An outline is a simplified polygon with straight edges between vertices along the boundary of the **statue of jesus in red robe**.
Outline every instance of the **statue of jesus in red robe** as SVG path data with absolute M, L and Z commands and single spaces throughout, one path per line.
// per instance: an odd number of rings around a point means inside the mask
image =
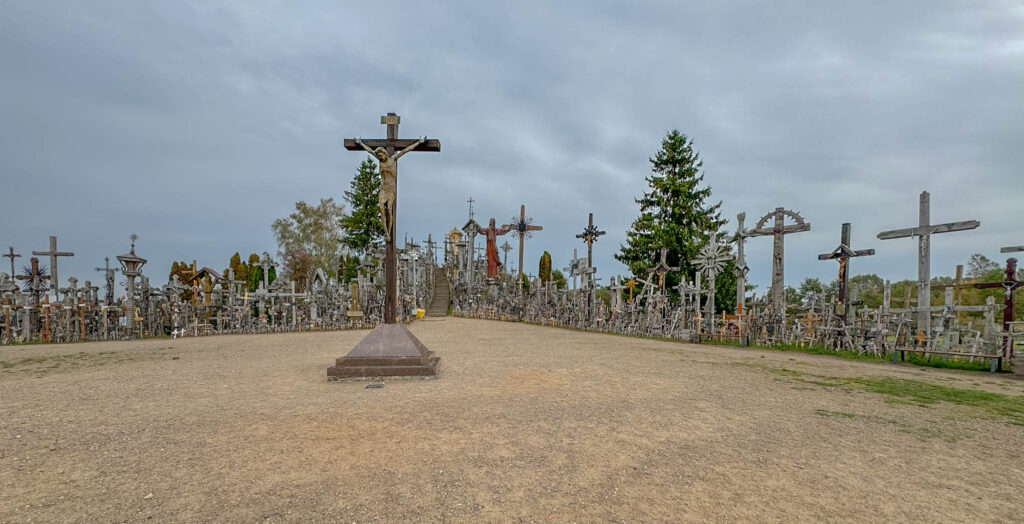
M 487 239 L 487 259 L 488 263 L 487 270 L 487 277 L 493 279 L 498 278 L 498 269 L 503 264 L 499 261 L 498 250 L 496 240 L 498 236 L 506 234 L 511 230 L 508 226 L 504 226 L 500 229 L 496 228 L 495 219 L 491 217 L 488 228 L 477 228 L 478 234 L 485 235 Z

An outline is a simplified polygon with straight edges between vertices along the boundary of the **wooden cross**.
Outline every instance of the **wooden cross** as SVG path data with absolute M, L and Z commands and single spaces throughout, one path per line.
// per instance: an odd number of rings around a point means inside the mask
M 5 257 L 10 259 L 11 271 L 10 275 L 13 279 L 15 276 L 15 263 L 14 259 L 23 256 L 20 254 L 15 253 L 13 247 L 11 246 L 8 253 L 1 256 Z
M 531 236 L 533 231 L 540 231 L 544 227 L 532 224 L 533 218 L 527 218 L 525 214 L 525 206 L 523 203 L 519 217 L 513 217 L 511 224 L 502 225 L 503 228 L 510 228 L 519 239 L 519 265 L 517 278 L 521 286 L 523 271 L 524 241 L 526 237 Z
M 59 301 L 58 288 L 60 283 L 58 275 L 58 257 L 65 256 L 74 256 L 74 252 L 58 252 L 57 247 L 57 236 L 49 236 L 50 246 L 49 251 L 32 251 L 32 255 L 46 256 L 50 256 L 50 274 L 55 296 Z
M 385 261 L 385 292 L 384 319 L 386 324 L 393 324 L 397 322 L 397 280 L 395 236 L 395 228 L 392 227 L 386 240 Z M 389 156 L 394 156 L 396 149 L 403 150 L 416 144 L 419 140 L 409 139 L 398 139 L 398 131 L 401 117 L 394 113 L 389 113 L 381 117 L 380 123 L 387 126 L 387 138 L 362 140 L 363 144 L 372 149 L 380 147 L 384 148 Z M 429 152 L 438 152 L 442 149 L 439 140 L 431 139 L 422 142 L 410 151 Z M 353 139 L 344 139 L 345 150 L 360 151 L 364 148 Z M 396 209 L 392 208 L 392 224 L 397 215 Z M 397 181 L 396 183 L 396 203 L 397 201 Z
M 51 276 L 47 275 L 45 269 L 39 268 L 39 259 L 33 256 L 30 260 L 30 269 L 27 274 L 14 276 L 18 280 L 27 281 L 28 287 L 33 297 L 33 304 L 38 306 L 40 293 L 47 290 L 49 286 L 41 280 L 51 280 Z
M 472 221 L 474 216 L 473 209 L 473 204 L 475 201 L 471 196 L 467 201 L 469 204 L 469 212 L 468 217 L 470 221 Z
M 751 237 L 764 236 L 774 236 L 773 257 L 773 268 L 771 294 L 771 301 L 774 312 L 780 319 L 785 317 L 784 262 L 784 235 L 801 232 L 810 231 L 812 225 L 806 221 L 796 212 L 777 207 L 774 211 L 763 216 L 747 236 Z M 785 220 L 788 215 L 796 224 L 785 225 Z M 768 227 L 769 219 L 774 219 L 773 225 Z
M 679 267 L 672 267 L 667 264 L 667 257 L 668 249 L 664 247 L 660 249 L 660 261 L 654 269 L 654 272 L 659 276 L 658 284 L 659 290 L 663 291 L 665 287 L 665 275 L 671 271 L 675 271 L 679 270 Z
M 743 315 L 746 309 L 745 304 L 745 278 L 749 271 L 749 267 L 745 264 L 744 247 L 746 239 L 749 235 L 749 231 L 744 228 L 745 212 L 737 214 L 737 230 L 732 239 L 737 245 L 736 267 L 735 272 L 737 291 L 737 315 Z
M 843 223 L 841 227 L 841 241 L 839 246 L 830 253 L 822 254 L 817 255 L 819 260 L 838 260 L 839 264 L 839 294 L 838 299 L 842 308 L 838 315 L 844 326 L 847 322 L 847 315 L 850 305 L 848 288 L 849 286 L 849 259 L 855 257 L 875 255 L 875 249 L 854 250 L 850 247 L 851 223 Z
M 930 235 L 935 234 L 974 229 L 980 226 L 980 221 L 972 220 L 934 225 L 930 225 L 930 195 L 926 190 L 920 194 L 919 207 L 919 225 L 915 227 L 881 232 L 876 237 L 882 240 L 900 238 L 919 237 L 918 268 L 918 330 L 930 333 L 930 315 L 926 308 L 930 305 Z
M 626 286 L 629 290 L 629 294 L 628 303 L 632 303 L 634 298 L 634 290 L 637 285 L 637 282 L 635 278 L 631 277 L 627 282 Z
M 979 289 L 983 289 L 1004 288 L 1005 294 L 1003 316 L 1003 331 L 1008 333 L 1015 316 L 1015 309 L 1014 292 L 1018 289 L 1024 286 L 1024 280 L 1017 279 L 1017 258 L 1009 258 L 1006 263 L 1005 278 L 1004 282 L 974 284 L 974 288 Z M 1009 337 L 1004 335 L 1004 340 L 1003 347 L 1004 351 L 1003 355 L 1009 358 L 1013 358 L 1013 347 L 1007 344 Z

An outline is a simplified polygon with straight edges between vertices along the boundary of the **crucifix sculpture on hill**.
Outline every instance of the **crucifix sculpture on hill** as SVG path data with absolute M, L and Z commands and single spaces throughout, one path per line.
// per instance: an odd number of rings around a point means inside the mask
M 582 239 L 587 243 L 588 253 L 588 267 L 593 270 L 592 244 L 601 236 L 606 234 L 606 232 L 598 229 L 594 224 L 593 217 L 593 213 L 589 213 L 588 226 L 584 229 L 582 233 L 576 235 L 576 238 Z M 586 308 L 586 313 L 589 321 L 592 313 L 591 309 L 591 305 L 593 298 L 593 286 L 588 286 L 587 292 L 588 298 Z
M 365 150 L 375 157 L 379 164 L 381 179 L 379 203 L 386 236 L 385 271 L 385 306 L 384 317 L 386 325 L 396 323 L 396 306 L 397 300 L 396 271 L 395 229 L 397 194 L 397 160 L 407 153 L 413 151 L 440 152 L 440 144 L 439 140 L 415 139 L 398 139 L 398 132 L 400 117 L 393 112 L 381 117 L 380 123 L 387 126 L 387 139 L 345 139 L 344 145 L 347 150 Z
M 519 217 L 512 217 L 512 224 L 503 225 L 502 228 L 510 228 L 519 239 L 519 256 L 518 281 L 521 286 L 523 272 L 524 241 L 526 237 L 531 236 L 533 231 L 540 231 L 544 227 L 532 224 L 533 219 L 525 216 L 525 206 L 523 203 Z
M 930 334 L 930 309 L 931 304 L 930 271 L 930 235 L 935 234 L 974 229 L 980 226 L 980 221 L 972 220 L 934 225 L 930 225 L 930 195 L 926 190 L 920 194 L 919 207 L 919 223 L 917 227 L 881 232 L 876 237 L 881 240 L 900 238 L 919 237 L 918 266 L 918 312 L 917 327 L 919 332 L 924 331 L 926 335 Z
M 839 286 L 838 300 L 842 307 L 838 315 L 844 325 L 847 323 L 847 313 L 849 309 L 849 259 L 855 257 L 875 255 L 875 249 L 855 250 L 850 249 L 851 223 L 843 223 L 841 227 L 841 241 L 839 246 L 830 253 L 817 255 L 819 260 L 839 260 Z
M 414 151 L 440 152 L 440 141 L 423 138 L 414 140 L 398 138 L 399 116 L 393 112 L 381 117 L 381 124 L 387 125 L 387 138 L 374 140 L 346 139 L 344 145 L 347 150 L 367 150 L 378 160 L 382 179 L 380 206 L 386 234 L 384 262 L 385 284 L 384 324 L 377 326 L 346 355 L 337 359 L 334 366 L 327 368 L 328 380 L 363 377 L 406 376 L 436 376 L 439 358 L 401 324 L 397 323 L 397 268 L 396 245 L 397 160 L 406 153 Z

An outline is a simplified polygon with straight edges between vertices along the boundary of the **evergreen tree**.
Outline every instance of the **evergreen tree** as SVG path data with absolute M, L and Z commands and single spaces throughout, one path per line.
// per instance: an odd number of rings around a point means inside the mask
M 545 250 L 540 259 L 539 266 L 539 277 L 542 283 L 547 283 L 551 278 L 552 269 L 551 268 L 551 254 Z
M 248 259 L 248 269 L 247 274 L 248 288 L 250 292 L 255 292 L 262 280 L 262 267 L 259 266 L 260 258 L 259 254 L 251 253 Z
M 700 186 L 704 178 L 702 171 L 703 164 L 693 146 L 693 141 L 677 130 L 671 130 L 662 141 L 660 150 L 651 158 L 652 174 L 645 178 L 650 190 L 634 201 L 640 206 L 640 214 L 627 232 L 627 245 L 621 247 L 615 258 L 629 267 L 633 274 L 643 277 L 659 263 L 661 247 L 668 249 L 666 262 L 671 266 L 679 267 L 688 278 L 692 278 L 696 270 L 694 263 L 702 246 L 706 243 L 711 232 L 717 231 L 725 225 L 720 212 L 721 202 L 712 205 L 707 202 L 711 195 L 711 186 Z M 726 271 L 716 277 L 716 301 L 725 304 L 736 301 L 726 291 L 730 289 L 735 296 L 735 277 L 733 271 Z M 680 278 L 680 272 L 670 272 L 666 277 L 666 287 L 673 295 Z
M 376 162 L 368 157 L 361 163 L 355 176 L 351 182 L 349 190 L 344 192 L 344 199 L 351 209 L 351 213 L 340 221 L 342 227 L 346 233 L 343 243 L 361 254 L 365 254 L 366 249 L 375 241 L 382 239 L 385 233 L 380 217 L 379 204 L 379 195 L 381 183 L 380 176 L 377 170 Z

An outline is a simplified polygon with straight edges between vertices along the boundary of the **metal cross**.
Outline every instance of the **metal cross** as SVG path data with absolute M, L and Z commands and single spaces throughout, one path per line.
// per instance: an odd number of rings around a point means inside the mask
M 517 281 L 521 284 L 523 272 L 524 239 L 532 235 L 532 231 L 540 231 L 544 227 L 537 225 L 533 225 L 533 218 L 528 218 L 525 214 L 525 205 L 523 204 L 518 218 L 513 216 L 510 224 L 503 225 L 503 227 L 512 229 L 512 233 L 519 237 L 519 264 Z
M 706 316 L 709 320 L 713 317 L 714 313 L 715 287 L 716 277 L 724 268 L 727 262 L 733 259 L 729 249 L 728 245 L 719 245 L 716 231 L 710 235 L 709 240 L 702 248 L 695 263 L 702 274 L 707 278 L 709 287 L 708 298 L 705 308 Z
M 851 223 L 843 223 L 841 227 L 841 241 L 839 246 L 830 253 L 822 254 L 817 255 L 819 260 L 838 260 L 839 264 L 839 294 L 838 299 L 843 308 L 837 315 L 845 326 L 847 320 L 847 313 L 850 305 L 848 288 L 849 286 L 849 259 L 855 257 L 875 255 L 875 249 L 856 250 L 850 249 Z
M 32 257 L 30 260 L 30 268 L 26 268 L 25 274 L 13 277 L 18 280 L 26 281 L 26 291 L 32 292 L 34 305 L 38 305 L 39 301 L 39 296 L 41 292 L 47 291 L 48 285 L 41 280 L 49 280 L 52 282 L 51 276 L 47 274 L 46 267 L 40 268 L 38 258 Z
M 930 314 L 927 309 L 930 305 L 930 235 L 935 234 L 974 229 L 980 226 L 980 221 L 972 220 L 934 225 L 930 224 L 930 195 L 926 190 L 920 194 L 919 205 L 919 223 L 917 227 L 886 231 L 878 234 L 877 238 L 882 240 L 900 238 L 919 237 L 918 268 L 918 317 L 917 322 L 919 331 L 923 330 L 930 334 Z
M 58 252 L 57 247 L 57 236 L 50 236 L 50 247 L 49 251 L 32 251 L 32 255 L 46 256 L 50 256 L 50 269 L 51 281 L 54 292 L 58 302 L 60 298 L 58 294 L 59 290 L 58 288 L 60 283 L 58 275 L 58 257 L 65 256 L 74 256 L 74 252 Z

